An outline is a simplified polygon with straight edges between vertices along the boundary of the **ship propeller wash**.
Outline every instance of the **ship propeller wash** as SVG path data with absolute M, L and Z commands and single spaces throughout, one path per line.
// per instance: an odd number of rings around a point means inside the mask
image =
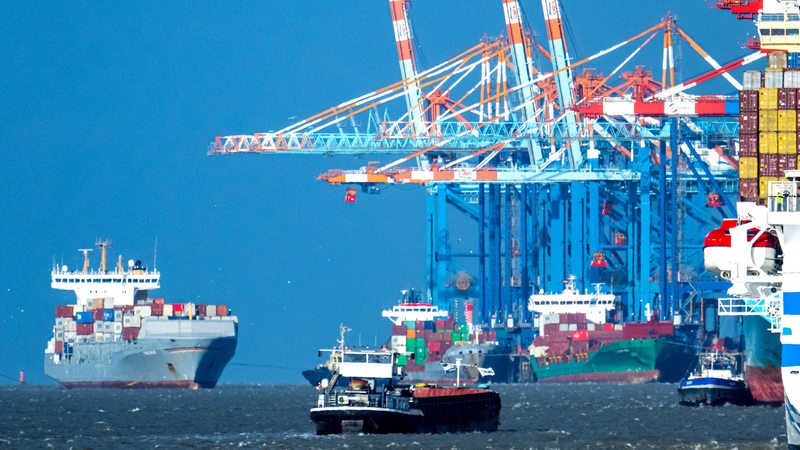
M 46 346 L 44 362 L 45 374 L 65 387 L 125 387 L 138 388 L 161 387 L 188 388 L 211 388 L 216 385 L 224 369 L 235 353 L 238 336 L 238 318 L 230 313 L 226 305 L 215 305 L 187 303 L 165 303 L 163 298 L 149 298 L 148 291 L 159 288 L 160 276 L 159 271 L 146 269 L 140 261 L 129 261 L 125 269 L 120 256 L 115 269 L 108 270 L 105 263 L 110 242 L 102 241 L 97 244 L 101 251 L 101 264 L 99 270 L 89 270 L 89 249 L 83 249 L 84 263 L 81 270 L 73 271 L 66 266 L 54 267 L 51 273 L 51 287 L 58 290 L 72 290 L 76 296 L 75 304 L 57 306 L 53 335 Z

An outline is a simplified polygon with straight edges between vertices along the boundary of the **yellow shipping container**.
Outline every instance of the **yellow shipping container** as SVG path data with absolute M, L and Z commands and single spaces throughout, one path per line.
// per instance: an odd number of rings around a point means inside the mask
M 769 183 L 775 181 L 779 180 L 779 177 L 761 177 L 759 180 L 759 198 L 765 199 L 768 195 Z
M 777 115 L 777 131 L 796 131 L 797 115 L 795 110 L 778 110 Z
M 763 131 L 770 132 L 778 131 L 778 110 L 759 110 L 759 121 L 758 125 L 759 131 Z
M 777 103 L 778 93 L 778 88 L 759 88 L 759 109 L 762 110 L 772 109 L 773 110 L 777 110 L 778 102 Z
M 797 149 L 796 132 L 792 131 L 793 132 L 778 132 L 778 153 L 783 154 L 793 154 L 797 153 Z
M 740 178 L 749 179 L 758 177 L 758 157 L 740 157 L 739 162 L 739 172 Z
M 777 153 L 778 140 L 777 137 L 778 132 L 759 132 L 759 144 L 758 148 L 759 154 L 773 154 Z

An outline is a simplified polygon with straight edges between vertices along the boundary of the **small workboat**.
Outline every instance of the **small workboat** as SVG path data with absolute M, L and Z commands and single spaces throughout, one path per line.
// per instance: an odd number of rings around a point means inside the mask
M 741 357 L 740 353 L 717 351 L 698 352 L 698 363 L 696 369 L 687 377 L 681 381 L 678 389 L 681 404 L 693 406 L 704 405 L 714 406 L 729 403 L 739 405 L 744 405 L 752 403 L 752 396 L 746 384 L 739 364 Z

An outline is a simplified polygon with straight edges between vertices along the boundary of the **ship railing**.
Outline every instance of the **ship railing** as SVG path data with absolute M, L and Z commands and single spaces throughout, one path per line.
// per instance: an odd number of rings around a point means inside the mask
M 779 297 L 762 298 L 758 299 L 733 297 L 735 298 L 722 298 L 718 299 L 718 314 L 721 316 L 760 316 L 766 319 L 769 323 L 771 332 L 776 333 L 781 331 L 781 316 L 782 306 Z

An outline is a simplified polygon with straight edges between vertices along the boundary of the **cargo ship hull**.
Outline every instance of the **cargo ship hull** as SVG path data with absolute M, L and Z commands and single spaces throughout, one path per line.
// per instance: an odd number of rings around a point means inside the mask
M 597 351 L 589 352 L 583 357 L 573 357 L 569 359 L 547 360 L 543 358 L 531 358 L 537 382 L 563 383 L 586 382 L 617 383 L 675 382 L 679 380 L 692 360 L 692 355 L 685 351 L 679 343 L 667 338 L 657 338 L 653 339 L 637 339 L 612 342 L 603 346 Z
M 215 387 L 224 369 L 233 356 L 237 345 L 236 323 L 229 320 L 160 320 L 144 322 L 139 337 L 136 341 L 98 342 L 73 343 L 61 354 L 45 353 L 45 373 L 66 388 L 87 387 L 110 387 L 143 388 L 163 387 L 176 388 L 211 388 Z
M 760 316 L 743 316 L 743 328 L 745 351 L 744 369 L 746 380 L 754 401 L 760 403 L 779 404 L 784 402 L 784 392 L 781 374 L 781 344 L 779 334 L 770 332 L 768 322 Z

